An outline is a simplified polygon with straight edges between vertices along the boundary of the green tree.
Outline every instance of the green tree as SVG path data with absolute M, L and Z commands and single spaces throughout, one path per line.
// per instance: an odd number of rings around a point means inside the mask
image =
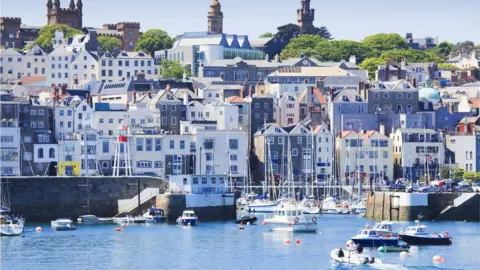
M 277 28 L 278 32 L 277 31 L 277 36 L 284 38 L 289 38 L 298 37 L 302 35 L 317 35 L 323 38 L 328 40 L 332 39 L 332 38 L 331 34 L 327 28 L 323 26 L 323 27 L 318 28 L 313 26 L 311 27 L 306 27 L 300 28 L 298 25 L 294 24 L 287 24 L 281 26 Z
M 455 65 L 446 63 L 440 63 L 436 66 L 441 69 L 448 70 L 453 71 L 451 70 L 456 70 L 460 69 Z
M 184 72 L 187 76 L 191 76 L 191 74 L 187 67 L 181 65 L 179 62 L 170 60 L 165 60 L 161 62 L 160 74 L 161 73 L 162 78 L 169 78 L 182 79 L 184 74 Z
M 171 48 L 173 44 L 173 39 L 169 36 L 167 32 L 159 29 L 151 29 L 141 35 L 135 48 L 136 51 L 142 51 L 147 53 L 153 56 L 155 51 L 160 50 Z
M 274 37 L 274 34 L 270 32 L 266 32 L 262 34 L 258 37 L 261 38 L 269 38 Z
M 450 178 L 450 168 L 446 166 L 447 167 L 442 167 L 441 170 L 440 174 L 443 179 L 447 179 Z
M 374 35 L 368 36 L 363 39 L 362 43 L 368 47 L 374 52 L 376 56 L 379 56 L 382 52 L 390 50 L 399 49 L 407 49 L 408 45 L 407 41 L 401 36 L 398 34 L 392 34 L 380 33 Z
M 452 54 L 457 55 L 460 53 L 470 53 L 475 49 L 475 45 L 474 42 L 470 41 L 465 41 L 463 42 L 459 42 L 453 46 L 452 51 L 451 49 Z
M 361 62 L 360 67 L 362 69 L 364 69 L 368 71 L 369 78 L 370 80 L 374 80 L 376 71 L 377 70 L 379 65 L 381 65 L 385 64 L 385 61 L 383 59 L 379 58 L 368 58 Z
M 428 50 L 434 53 L 438 56 L 444 59 L 448 59 L 451 53 L 454 46 L 454 44 L 445 41 L 440 43 L 435 47 Z
M 47 52 L 51 52 L 53 49 L 52 40 L 54 37 L 56 31 L 62 31 L 65 38 L 70 38 L 74 36 L 74 35 L 83 34 L 82 30 L 75 29 L 63 24 L 56 24 L 54 25 L 46 25 L 40 29 L 38 37 L 27 49 L 36 44 L 38 44 L 41 48 Z
M 407 62 L 435 62 L 440 63 L 444 62 L 444 59 L 438 56 L 431 52 L 427 51 L 413 50 L 415 49 L 396 49 L 385 51 L 381 53 L 380 58 L 386 61 L 395 61 L 400 62 L 404 57 Z
M 122 44 L 121 40 L 115 37 L 105 36 L 98 36 L 97 39 L 98 43 L 99 42 L 102 49 L 102 50 L 112 52 L 115 48 L 120 49 L 122 48 Z
M 312 56 L 317 54 L 315 48 L 320 44 L 322 44 L 327 41 L 319 35 L 303 35 L 303 36 L 291 39 L 287 46 L 282 50 L 281 55 L 282 59 L 285 59 L 293 57 L 298 57 L 302 54 L 306 56 Z

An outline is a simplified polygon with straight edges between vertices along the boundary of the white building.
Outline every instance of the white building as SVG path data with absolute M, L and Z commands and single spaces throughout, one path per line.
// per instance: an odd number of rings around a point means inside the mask
M 217 124 L 216 129 L 219 130 L 230 130 L 239 128 L 238 117 L 238 107 L 234 105 L 220 103 L 212 104 L 207 104 L 205 105 L 197 101 L 191 101 L 187 107 L 187 121 L 216 121 Z
M 471 54 L 465 53 L 459 53 L 459 55 L 455 57 L 452 57 L 445 62 L 451 64 L 458 66 L 457 67 L 460 69 L 477 68 L 478 70 L 480 61 L 477 57 L 475 50 L 473 50 Z
M 315 141 L 315 172 L 318 180 L 326 180 L 333 176 L 333 172 L 334 156 L 334 138 L 332 133 L 328 130 L 328 126 L 325 124 L 316 127 L 313 132 Z
M 129 79 L 137 75 L 137 73 L 141 72 L 148 75 L 155 76 L 155 77 L 159 75 L 159 66 L 155 65 L 154 58 L 147 54 L 141 51 L 139 52 L 129 52 L 121 51 L 116 57 L 114 63 L 115 70 L 114 74 L 112 81 L 119 81 Z
M 63 100 L 59 105 L 54 108 L 55 130 L 55 135 L 57 139 L 65 138 L 72 135 L 74 131 L 74 114 L 73 116 L 74 109 L 74 105 L 69 103 L 67 100 Z M 74 102 L 76 101 L 71 101 Z
M 86 84 L 92 80 L 96 80 L 99 76 L 98 75 L 98 57 L 94 54 L 90 52 L 86 51 L 80 51 L 71 64 L 71 72 L 70 81 L 69 85 L 73 86 L 74 85 L 78 85 L 82 86 Z
M 64 84 L 69 85 L 70 83 L 70 65 L 74 58 L 74 55 L 67 50 L 64 46 L 57 46 L 48 56 L 47 64 L 48 64 L 46 81 L 46 85 L 50 85 L 54 84 L 60 86 Z
M 1 157 L 0 168 L 0 176 L 17 176 L 21 175 L 20 160 L 20 152 L 21 154 L 20 142 L 21 138 L 20 133 L 20 129 L 17 121 L 12 121 L 13 119 L 8 120 L 0 122 L 1 127 L 0 138 L 0 153 Z M 24 155 L 24 160 L 28 161 L 32 161 L 31 152 L 30 155 Z
M 480 171 L 480 164 L 479 151 L 480 139 L 479 135 L 468 133 L 453 133 L 445 136 L 445 144 L 447 149 L 453 153 L 453 157 L 450 157 L 449 160 L 446 160 L 446 163 L 451 164 L 456 164 L 458 168 L 463 170 L 472 172 L 476 172 Z
M 277 119 L 277 124 L 283 127 L 286 126 L 298 123 L 300 122 L 300 104 L 296 95 L 290 93 L 286 93 L 283 97 L 278 100 L 278 107 L 276 111 L 277 116 L 273 117 Z
M 28 77 L 33 76 L 46 76 L 47 62 L 48 55 L 37 45 L 34 45 L 23 57 L 24 68 L 23 69 L 23 75 Z
M 393 181 L 393 163 L 392 140 L 384 135 L 377 131 L 363 131 L 359 133 L 352 131 L 341 132 L 341 136 L 336 139 L 337 162 L 340 179 L 349 179 L 350 183 L 355 180 L 361 179 L 364 184 L 381 184 L 386 179 Z
M 0 51 L 0 81 L 2 82 L 11 81 L 15 81 L 20 79 L 22 75 L 24 70 L 23 61 L 23 55 L 12 48 L 8 48 Z
M 438 176 L 445 163 L 445 148 L 443 140 L 443 134 L 438 133 L 431 129 L 411 128 L 409 129 L 398 129 L 390 134 L 393 141 L 393 150 L 394 164 L 402 168 L 403 177 L 413 181 L 417 181 L 425 178 L 426 175 L 430 175 L 430 180 Z

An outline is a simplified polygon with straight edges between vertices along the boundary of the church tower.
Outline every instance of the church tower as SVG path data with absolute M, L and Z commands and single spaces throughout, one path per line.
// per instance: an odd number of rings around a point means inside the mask
M 77 0 L 77 5 L 75 6 L 74 0 L 70 0 L 69 7 L 67 8 L 61 8 L 60 0 L 55 0 L 52 4 L 52 0 L 47 0 L 47 11 L 48 25 L 60 24 L 64 24 L 77 29 L 82 29 L 82 20 L 83 12 L 82 14 L 83 5 L 82 0 Z
M 314 16 L 315 10 L 310 8 L 310 0 L 301 0 L 301 9 L 297 10 L 297 19 L 298 25 L 300 28 L 313 26 Z
M 208 32 L 216 34 L 220 34 L 223 33 L 223 14 L 221 10 L 221 5 L 218 0 L 212 0 L 208 14 Z

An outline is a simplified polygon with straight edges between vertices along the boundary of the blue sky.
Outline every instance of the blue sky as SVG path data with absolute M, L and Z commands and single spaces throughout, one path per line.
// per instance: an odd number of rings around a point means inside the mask
M 407 32 L 412 32 L 415 37 L 431 36 L 452 42 L 471 40 L 478 44 L 480 43 L 480 9 L 478 1 L 424 0 L 408 0 L 396 1 L 374 0 L 312 0 L 312 5 L 316 10 L 315 26 L 326 26 L 336 39 L 360 40 L 364 37 L 374 33 L 385 32 L 396 32 L 403 36 Z M 84 6 L 83 16 L 84 26 L 100 27 L 105 23 L 114 23 L 122 21 L 139 21 L 143 32 L 152 28 L 164 29 L 173 36 L 190 31 L 206 31 L 207 25 L 206 17 L 210 0 L 83 0 Z M 252 40 L 265 31 L 275 32 L 277 26 L 296 22 L 296 11 L 300 6 L 300 0 L 220 0 L 224 17 L 224 29 L 226 33 L 239 34 L 248 34 Z M 46 25 L 46 0 L 0 0 L 0 16 L 10 16 L 21 17 L 24 24 L 31 25 Z M 70 0 L 61 0 L 62 7 L 67 7 Z

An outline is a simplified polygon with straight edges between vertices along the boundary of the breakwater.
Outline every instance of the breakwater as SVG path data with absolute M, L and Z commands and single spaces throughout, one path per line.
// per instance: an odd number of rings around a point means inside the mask
M 138 192 L 150 188 L 158 188 L 161 194 L 168 188 L 168 182 L 159 178 L 139 176 L 131 177 L 103 177 L 2 177 L 2 186 L 9 196 L 12 210 L 23 215 L 27 220 L 27 222 L 46 222 L 61 217 L 67 217 L 75 220 L 79 215 L 92 214 L 101 217 L 111 217 L 117 215 L 119 210 L 119 204 L 118 200 L 124 200 L 131 199 L 137 196 Z
M 367 210 L 366 217 L 370 219 L 380 220 L 403 221 L 412 221 L 418 219 L 419 214 L 426 220 L 459 221 L 480 221 L 480 194 L 472 193 L 437 193 L 433 194 L 427 193 L 382 192 L 377 192 L 373 193 L 369 193 L 367 197 Z

